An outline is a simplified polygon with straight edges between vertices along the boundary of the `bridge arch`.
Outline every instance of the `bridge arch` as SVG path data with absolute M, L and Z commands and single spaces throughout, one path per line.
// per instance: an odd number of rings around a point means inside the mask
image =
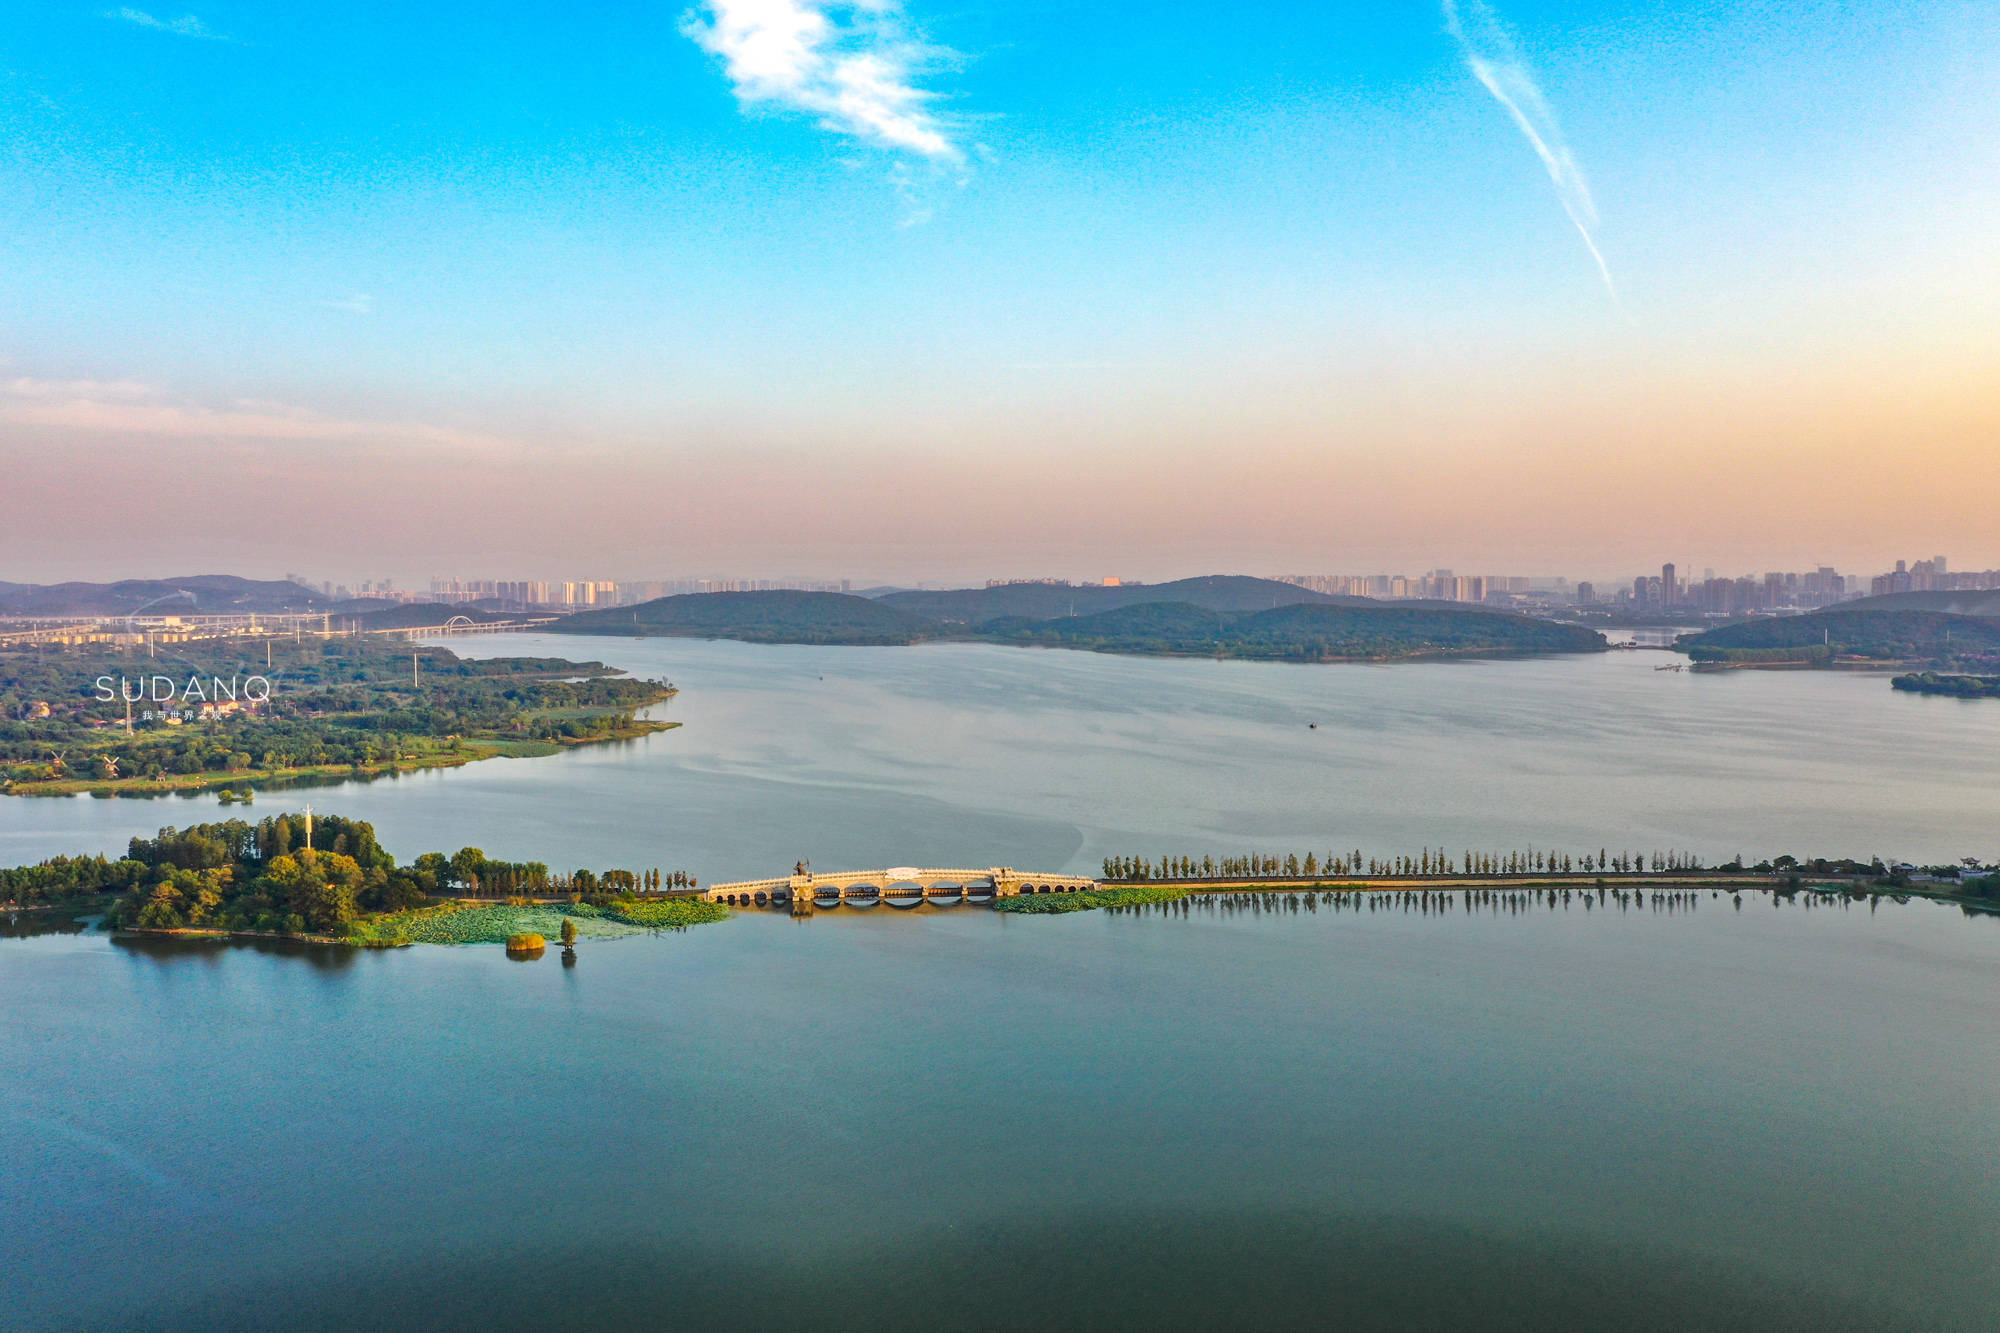
M 929 901 L 945 907 L 967 902 L 987 902 L 1016 893 L 1073 893 L 1097 887 L 1097 881 L 1086 876 L 1025 873 L 1005 867 L 971 869 L 899 866 L 888 869 L 832 873 L 800 873 L 784 878 L 711 884 L 702 894 L 712 901 L 744 906 L 788 903 L 802 907 L 802 896 L 828 906 L 850 903 L 862 907 L 890 904 L 903 910 Z

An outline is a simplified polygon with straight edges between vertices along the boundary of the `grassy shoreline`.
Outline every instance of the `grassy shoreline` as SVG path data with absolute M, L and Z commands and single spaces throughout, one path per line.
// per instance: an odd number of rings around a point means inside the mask
M 589 904 L 551 901 L 503 903 L 479 900 L 453 899 L 355 921 L 353 932 L 344 936 L 190 927 L 162 928 L 119 927 L 116 934 L 176 939 L 265 940 L 360 948 L 403 948 L 421 944 L 446 945 L 504 944 L 509 936 L 527 931 L 556 938 L 565 919 L 575 925 L 579 940 L 603 940 L 672 931 L 727 920 L 730 909 L 695 897 L 664 900 L 628 900 L 601 907 Z
M 681 726 L 679 722 L 639 720 L 602 735 L 578 739 L 548 740 L 485 739 L 465 741 L 461 750 L 366 764 L 327 764 L 254 771 L 226 771 L 112 779 L 74 778 L 12 783 L 0 788 L 0 796 L 149 796 L 217 790 L 302 785 L 330 785 L 345 780 L 378 778 L 403 773 L 459 767 L 489 759 L 546 757 L 584 746 L 635 739 Z

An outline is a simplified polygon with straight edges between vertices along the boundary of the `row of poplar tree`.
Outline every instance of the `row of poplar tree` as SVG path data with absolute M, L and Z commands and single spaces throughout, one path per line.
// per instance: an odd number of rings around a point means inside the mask
M 1504 852 L 1478 852 L 1468 849 L 1456 857 L 1442 848 L 1425 848 L 1419 854 L 1367 858 L 1359 848 L 1347 853 L 1263 855 L 1215 856 L 1111 857 L 1103 861 L 1104 877 L 1118 882 L 1216 878 L 1417 875 L 1660 873 L 1704 868 L 1700 856 L 1676 851 L 1612 853 L 1606 848 L 1580 855 L 1533 849 Z

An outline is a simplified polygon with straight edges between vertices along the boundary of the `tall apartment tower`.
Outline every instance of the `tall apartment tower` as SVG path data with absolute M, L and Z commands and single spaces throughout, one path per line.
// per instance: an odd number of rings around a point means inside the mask
M 1662 566 L 1661 579 L 1661 600 L 1664 605 L 1672 605 L 1678 602 L 1678 587 L 1676 579 L 1676 569 L 1674 563 L 1667 563 Z

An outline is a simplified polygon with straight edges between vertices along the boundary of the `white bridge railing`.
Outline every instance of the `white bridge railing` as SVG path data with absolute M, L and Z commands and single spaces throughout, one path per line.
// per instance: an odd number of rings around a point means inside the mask
M 925 896 L 942 887 L 956 887 L 969 895 L 986 891 L 996 896 L 1041 892 L 1073 892 L 1098 887 L 1098 881 L 1090 877 L 1016 870 L 1012 867 L 950 868 L 905 866 L 874 870 L 838 872 L 807 872 L 785 877 L 710 884 L 702 893 L 710 901 L 738 904 L 791 900 L 794 896 L 848 896 L 853 889 L 872 889 L 882 896 L 892 896 L 889 890 L 902 885 L 913 885 Z

